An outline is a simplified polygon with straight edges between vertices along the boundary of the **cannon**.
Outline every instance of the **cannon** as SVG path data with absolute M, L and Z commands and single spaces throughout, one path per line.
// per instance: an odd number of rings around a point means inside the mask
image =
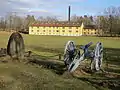
M 103 53 L 103 47 L 101 42 L 97 42 L 96 47 L 93 49 L 95 50 L 89 51 L 89 47 L 94 43 L 90 42 L 87 44 L 80 47 L 79 48 L 79 49 L 76 48 L 75 43 L 72 42 L 74 41 L 68 41 L 68 42 L 65 47 L 64 54 L 64 62 L 67 67 L 68 71 L 71 72 L 75 71 L 77 68 L 81 63 L 83 61 L 87 58 L 90 58 L 91 60 L 91 70 L 96 69 L 94 70 L 99 71 L 102 65 Z M 83 51 L 83 53 L 80 53 L 80 49 L 84 50 Z M 71 49 L 67 48 L 69 47 L 73 48 Z M 70 53 L 71 51 L 72 53 L 72 54 Z

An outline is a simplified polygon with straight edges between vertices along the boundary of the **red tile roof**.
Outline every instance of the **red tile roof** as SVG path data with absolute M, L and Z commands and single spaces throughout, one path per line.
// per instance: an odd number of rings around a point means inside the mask
M 96 29 L 98 27 L 95 25 L 84 25 L 84 29 Z
M 37 26 L 50 27 L 67 27 L 65 26 L 74 27 L 80 27 L 82 25 L 80 23 L 72 22 L 54 22 L 50 23 L 46 22 L 42 22 L 38 24 L 33 24 L 30 26 Z

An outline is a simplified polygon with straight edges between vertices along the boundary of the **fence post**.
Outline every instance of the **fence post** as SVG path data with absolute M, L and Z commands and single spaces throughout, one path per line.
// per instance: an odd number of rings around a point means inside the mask
M 108 69 L 109 65 L 108 66 L 108 61 L 107 50 L 104 50 L 104 56 L 106 69 Z
M 59 56 L 59 60 L 61 60 L 62 55 L 60 53 Z
M 32 52 L 33 51 L 28 51 L 28 57 L 30 57 Z

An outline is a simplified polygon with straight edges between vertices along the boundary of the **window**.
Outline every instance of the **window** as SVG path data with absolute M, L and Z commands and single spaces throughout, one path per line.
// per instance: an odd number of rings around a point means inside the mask
M 96 28 L 95 31 L 96 32 L 97 32 Z
M 61 27 L 64 29 L 65 29 L 65 27 Z
M 65 30 L 62 30 L 62 32 L 65 32 Z
M 60 32 L 58 30 L 55 32 Z
M 39 30 L 36 31 L 39 32 Z
M 78 32 L 77 30 L 76 32 Z
M 33 32 L 33 30 L 30 31 Z
M 42 31 L 45 32 L 45 30 Z
M 72 29 L 72 27 L 69 27 L 69 29 Z
M 75 28 L 78 29 L 78 27 Z
M 69 32 L 72 32 L 70 29 Z
M 51 32 L 51 30 L 48 31 Z

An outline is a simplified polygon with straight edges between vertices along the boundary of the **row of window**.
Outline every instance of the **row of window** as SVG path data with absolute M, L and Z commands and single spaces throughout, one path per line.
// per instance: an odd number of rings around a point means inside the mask
M 40 32 L 40 30 L 37 30 L 37 32 Z M 56 30 L 56 32 L 59 32 L 59 30 Z M 65 32 L 65 30 L 62 30 L 62 32 Z M 69 32 L 72 32 L 72 30 L 69 30 Z M 33 30 L 30 31 L 33 32 Z M 42 31 L 45 32 L 45 30 Z M 51 30 L 48 31 L 51 32 Z M 55 32 L 54 29 L 53 32 Z M 78 32 L 77 30 L 76 32 Z
M 84 32 L 84 35 L 91 35 L 98 34 L 95 32 L 90 32 L 92 33 L 88 32 Z
M 45 34 L 47 33 L 35 33 L 33 34 L 42 35 L 62 35 L 75 36 L 79 36 L 79 34 L 61 34 L 51 33 Z
M 85 29 L 87 30 L 82 30 L 87 32 L 92 31 L 98 31 L 95 29 Z
M 84 35 L 95 35 L 99 33 L 96 32 L 90 32 L 92 33 L 88 32 L 83 32 Z M 46 35 L 46 33 L 45 32 L 41 33 L 38 32 L 37 34 Z M 53 35 L 51 34 L 56 35 L 56 33 L 53 33 L 49 32 L 49 35 Z M 59 32 L 58 30 L 57 32 Z M 70 31 L 69 30 L 69 32 L 70 32 Z M 63 33 L 63 35 L 64 35 L 64 34 Z
M 60 27 L 48 27 L 49 28 L 57 28 L 58 29 Z M 74 27 L 69 27 L 69 29 L 72 29 Z M 65 27 L 62 27 L 62 29 L 65 29 Z M 77 30 L 79 27 L 76 27 Z M 43 28 L 47 28 L 47 27 L 43 27 Z M 39 28 L 41 27 L 36 27 Z M 32 26 L 32 28 L 33 28 L 33 27 Z

